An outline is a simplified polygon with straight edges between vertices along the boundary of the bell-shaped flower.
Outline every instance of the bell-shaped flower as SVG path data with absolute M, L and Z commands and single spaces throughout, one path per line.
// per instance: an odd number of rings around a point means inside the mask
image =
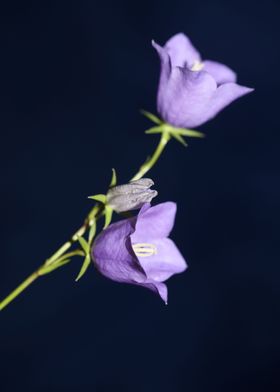
M 136 217 L 129 218 L 110 225 L 109 227 L 101 232 L 94 242 L 92 249 L 92 257 L 95 265 L 101 274 L 117 282 L 128 283 L 145 287 L 159 294 L 166 304 L 167 302 L 167 286 L 164 282 L 174 274 L 183 272 L 187 268 L 187 264 L 172 240 L 168 238 L 173 227 L 176 213 L 176 204 L 172 202 L 165 202 L 152 207 L 148 203 L 143 206 Z
M 169 39 L 163 47 L 153 41 L 152 44 L 157 51 L 159 55 L 161 63 L 161 71 L 157 99 L 157 108 L 159 113 L 164 121 L 176 127 L 189 128 L 197 127 L 216 116 L 218 113 L 236 99 L 254 90 L 253 89 L 236 84 L 236 76 L 235 72 L 225 65 L 220 63 L 208 60 L 202 61 L 199 53 L 194 47 L 186 35 L 179 33 Z
M 150 189 L 154 184 L 152 180 L 148 178 L 140 178 L 142 179 L 131 181 L 130 183 L 116 186 L 110 188 L 107 194 L 107 203 L 113 210 L 117 212 L 121 212 L 139 209 L 146 203 L 150 203 L 153 198 L 157 196 L 157 191 Z

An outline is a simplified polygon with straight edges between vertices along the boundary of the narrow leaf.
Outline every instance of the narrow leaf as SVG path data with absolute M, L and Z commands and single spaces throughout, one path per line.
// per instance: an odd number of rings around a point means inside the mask
M 88 240 L 89 244 L 91 244 L 96 232 L 96 222 L 95 218 L 92 222 L 90 227 Z
M 84 275 L 88 268 L 90 264 L 91 260 L 90 256 L 88 253 L 85 258 L 79 273 L 76 279 L 75 280 L 76 282 Z
M 106 203 L 106 195 L 102 194 L 98 194 L 96 195 L 90 196 L 87 198 L 95 200 L 104 204 Z
M 78 240 L 81 246 L 85 253 L 86 254 L 88 254 L 90 249 L 90 247 L 88 243 L 83 237 L 79 237 Z
M 111 182 L 109 187 L 111 187 L 116 186 L 117 182 L 117 178 L 116 171 L 113 167 L 112 169 L 112 175 Z
M 111 221 L 113 212 L 113 209 L 108 206 L 106 206 L 105 211 L 105 223 L 103 229 L 107 228 Z
M 51 265 L 40 268 L 39 273 L 39 275 L 44 275 L 49 273 L 61 267 L 66 264 L 67 264 L 71 261 L 70 257 L 69 259 L 65 259 L 59 262 L 60 263 L 55 263 Z

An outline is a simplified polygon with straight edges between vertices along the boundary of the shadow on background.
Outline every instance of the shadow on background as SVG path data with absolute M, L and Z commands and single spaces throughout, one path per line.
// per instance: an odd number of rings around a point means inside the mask
M 106 191 L 112 167 L 116 168 L 121 182 L 127 181 L 157 143 L 157 136 L 145 136 L 143 132 L 151 124 L 139 114 L 140 107 L 155 112 L 155 99 L 159 73 L 158 57 L 150 44 L 152 38 L 162 44 L 173 34 L 182 30 L 189 35 L 204 57 L 224 62 L 237 71 L 240 84 L 255 87 L 255 93 L 240 99 L 200 129 L 208 135 L 205 140 L 191 140 L 187 149 L 173 141 L 151 174 L 159 194 L 158 201 L 175 200 L 178 204 L 177 222 L 172 236 L 188 261 L 189 271 L 169 281 L 169 303 L 167 307 L 148 290 L 114 283 L 102 277 L 92 268 L 78 284 L 74 281 L 80 266 L 79 261 L 38 282 L 1 314 L 1 392 L 25 390 L 32 392 L 113 391 L 147 392 L 152 391 L 226 392 L 237 391 L 279 391 L 279 238 L 279 86 L 279 2 L 271 0 L 265 2 L 243 1 L 145 1 L 138 4 L 126 1 L 97 2 L 82 0 L 76 1 L 13 2 L 0 6 L 1 34 L 0 115 L 1 139 L 1 260 L 0 293 L 2 297 L 37 267 L 78 227 L 91 205 L 87 195 Z

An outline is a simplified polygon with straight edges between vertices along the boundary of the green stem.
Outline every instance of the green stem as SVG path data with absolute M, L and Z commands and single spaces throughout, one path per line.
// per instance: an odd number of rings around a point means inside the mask
M 150 159 L 141 166 L 138 172 L 131 180 L 137 180 L 143 177 L 155 164 L 158 160 L 164 149 L 171 137 L 169 133 L 168 132 L 164 132 L 161 134 L 161 138 L 159 143 L 154 153 Z
M 83 235 L 86 231 L 93 223 L 94 219 L 97 219 L 99 214 L 102 212 L 102 207 L 99 205 L 93 208 L 88 215 L 84 223 L 75 233 L 71 238 L 71 239 L 61 246 L 50 258 L 46 260 L 46 262 L 35 271 L 25 280 L 13 291 L 2 301 L 0 303 L 0 311 L 2 310 L 20 294 L 29 286 L 40 276 L 39 271 L 44 266 L 48 266 L 56 262 L 62 255 L 69 257 L 79 255 L 80 251 L 76 251 L 70 252 L 65 255 L 65 252 L 77 241 L 79 237 Z
M 30 285 L 39 277 L 38 272 L 38 270 L 37 270 L 33 273 L 13 291 L 0 303 L 0 310 L 2 310 L 12 301 L 20 294 Z
M 41 276 L 40 271 L 42 267 L 47 265 L 49 264 L 45 263 L 35 271 L 26 279 L 13 291 L 0 303 L 0 310 L 4 309 L 7 305 L 11 302 L 39 277 Z M 61 260 L 64 259 L 75 256 L 83 256 L 84 252 L 78 249 L 78 250 L 73 251 L 65 254 L 60 259 L 56 259 L 55 262 L 63 261 Z

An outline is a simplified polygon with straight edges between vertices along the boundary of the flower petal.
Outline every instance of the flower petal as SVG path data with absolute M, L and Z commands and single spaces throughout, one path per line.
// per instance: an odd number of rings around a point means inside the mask
M 235 83 L 227 83 L 218 87 L 211 101 L 208 106 L 208 110 L 204 117 L 203 123 L 214 117 L 223 109 L 231 103 L 237 99 L 255 90 L 254 89 L 239 85 Z
M 172 229 L 174 224 L 176 212 L 176 204 L 172 202 L 165 202 L 149 208 L 145 205 L 143 206 L 138 215 L 135 227 L 135 231 L 131 235 L 131 240 L 133 244 L 138 243 L 152 243 L 156 239 L 164 238 L 168 236 Z
M 158 282 L 162 282 L 166 280 L 176 273 L 180 273 L 186 270 L 187 266 L 186 262 L 176 246 L 172 240 L 168 238 L 163 238 L 165 239 L 153 240 L 152 244 L 157 249 L 156 254 L 142 257 L 137 256 L 139 261 L 148 278 Z
M 213 76 L 215 80 L 218 85 L 225 83 L 234 82 L 236 82 L 237 77 L 236 73 L 227 66 L 221 63 L 209 60 L 205 60 L 204 62 L 203 60 L 203 66 L 204 64 L 203 70 L 209 73 Z
M 152 281 L 153 280 L 148 280 L 144 283 L 139 285 L 147 288 L 158 294 L 160 294 L 159 295 L 165 303 L 166 304 L 167 304 L 168 296 L 168 292 L 167 287 L 164 283 L 160 282 Z
M 164 46 L 168 53 L 171 59 L 172 67 L 178 66 L 183 67 L 188 66 L 190 69 L 194 63 L 201 61 L 201 57 L 199 53 L 196 49 L 192 44 L 190 40 L 186 35 L 182 33 L 178 33 L 169 39 Z
M 92 254 L 95 266 L 103 275 L 115 281 L 129 283 L 142 282 L 146 280 L 145 274 L 131 247 L 129 236 L 134 230 L 135 218 L 120 221 L 111 225 L 105 230 L 103 230 L 95 240 L 92 249 Z
M 154 41 L 152 41 L 152 45 L 156 50 L 160 58 L 161 66 L 161 68 L 159 86 L 164 86 L 167 82 L 170 76 L 171 70 L 172 69 L 170 57 L 166 49 L 165 49 L 159 45 Z
M 159 86 L 158 97 L 158 111 L 161 115 L 164 121 L 178 127 L 188 128 L 192 128 L 202 124 L 204 122 L 205 112 L 207 111 L 207 107 L 217 88 L 217 85 L 213 77 L 208 73 L 204 71 L 192 71 L 186 68 L 177 67 L 172 69 L 171 75 L 165 86 Z

